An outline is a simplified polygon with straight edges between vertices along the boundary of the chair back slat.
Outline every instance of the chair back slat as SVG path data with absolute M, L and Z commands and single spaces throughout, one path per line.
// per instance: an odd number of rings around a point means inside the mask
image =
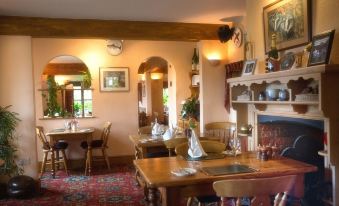
M 291 175 L 289 176 L 284 176 L 268 178 L 244 179 L 237 179 L 223 180 L 217 181 L 213 183 L 213 188 L 218 196 L 223 197 L 254 197 L 251 205 L 271 205 L 266 202 L 268 200 L 270 195 L 276 195 L 275 205 L 284 205 L 284 198 L 278 199 L 276 198 L 281 196 L 276 194 L 284 193 L 285 195 L 292 190 L 294 185 L 296 181 L 296 175 Z
M 102 130 L 101 139 L 103 140 L 103 144 L 102 147 L 106 147 L 107 145 L 108 137 L 110 133 L 110 129 L 112 124 L 111 122 L 105 122 L 103 132 Z
M 211 141 L 205 140 L 207 141 L 200 141 L 202 147 L 206 153 L 220 153 L 226 149 L 226 145 L 223 143 L 215 141 Z M 187 156 L 188 152 L 188 147 L 189 149 L 188 142 L 186 142 L 181 144 L 180 144 L 175 147 L 175 151 L 177 155 L 183 156 Z
M 50 144 L 46 137 L 46 135 L 44 133 L 43 127 L 41 126 L 36 126 L 36 135 L 41 142 L 43 146 L 43 149 L 50 149 Z
M 234 133 L 236 130 L 236 123 L 228 122 L 213 122 L 205 125 L 205 136 L 215 137 L 219 137 L 220 141 L 221 142 L 228 143 L 229 140 L 232 136 L 233 138 Z

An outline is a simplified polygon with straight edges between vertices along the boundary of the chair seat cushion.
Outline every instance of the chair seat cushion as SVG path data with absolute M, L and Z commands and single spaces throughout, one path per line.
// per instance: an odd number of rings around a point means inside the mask
M 68 147 L 68 143 L 63 141 L 59 141 L 54 145 L 54 149 L 58 150 L 65 149 Z
M 91 147 L 93 148 L 97 148 L 102 146 L 103 142 L 103 140 L 93 140 L 91 143 Z M 82 143 L 81 141 L 81 146 L 83 149 L 87 149 L 88 147 L 87 141 L 83 141 Z

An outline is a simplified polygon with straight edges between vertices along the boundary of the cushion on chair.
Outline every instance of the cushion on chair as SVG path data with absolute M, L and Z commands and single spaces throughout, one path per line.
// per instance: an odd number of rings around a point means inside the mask
M 93 140 L 91 143 L 91 147 L 96 148 L 101 147 L 103 143 L 103 140 Z M 87 149 L 88 146 L 87 141 L 83 141 L 82 143 L 81 141 L 81 146 L 83 149 Z
M 68 147 L 68 143 L 63 141 L 59 141 L 54 145 L 54 149 L 58 150 L 65 149 Z

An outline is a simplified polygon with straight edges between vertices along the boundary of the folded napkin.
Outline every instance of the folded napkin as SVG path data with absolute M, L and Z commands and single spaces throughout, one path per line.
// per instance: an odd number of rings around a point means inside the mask
M 190 137 L 189 144 L 188 155 L 193 158 L 197 158 L 205 156 L 207 156 L 206 152 L 204 151 L 200 142 L 199 138 L 197 138 L 195 130 L 192 130 L 191 135 L 191 139 Z
M 160 123 L 155 123 L 152 128 L 152 135 L 161 135 L 162 134 L 164 130 L 164 126 L 159 124 Z
M 165 133 L 163 135 L 163 140 L 167 140 L 171 139 L 175 137 L 177 133 L 177 128 L 174 128 L 173 125 L 168 129 L 167 129 Z

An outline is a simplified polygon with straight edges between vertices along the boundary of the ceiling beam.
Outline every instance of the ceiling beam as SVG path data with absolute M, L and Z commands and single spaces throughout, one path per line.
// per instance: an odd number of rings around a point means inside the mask
M 50 18 L 28 17 L 0 16 L 0 35 L 25 35 L 35 37 L 62 38 L 93 38 L 116 39 L 145 40 L 158 40 L 181 41 L 217 40 L 218 40 L 217 29 L 223 25 L 217 24 L 180 23 L 162 22 L 128 21 L 112 20 L 77 19 L 58 19 Z

